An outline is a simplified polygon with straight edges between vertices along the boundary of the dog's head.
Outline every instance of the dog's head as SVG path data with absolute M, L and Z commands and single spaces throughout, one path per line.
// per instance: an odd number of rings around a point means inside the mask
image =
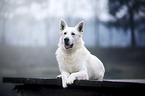
M 80 44 L 81 41 L 79 40 L 82 40 L 82 36 L 84 29 L 84 21 L 81 21 L 77 26 L 73 27 L 68 27 L 68 26 L 64 20 L 61 20 L 60 25 L 60 31 L 61 37 L 61 41 L 63 45 L 64 49 L 69 50 L 70 50 L 77 46 L 79 42 Z

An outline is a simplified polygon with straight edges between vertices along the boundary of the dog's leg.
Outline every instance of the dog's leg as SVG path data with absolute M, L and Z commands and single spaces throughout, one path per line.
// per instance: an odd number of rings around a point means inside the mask
M 75 79 L 80 80 L 88 80 L 89 78 L 87 72 L 88 71 L 82 71 L 84 70 L 77 72 L 76 73 L 72 73 L 67 80 L 66 84 L 67 83 L 68 84 L 73 84 L 74 80 L 77 80 Z
M 63 88 L 66 88 L 67 87 L 67 83 L 66 83 L 68 78 L 70 74 L 68 72 L 64 71 L 60 74 L 62 74 L 62 84 Z

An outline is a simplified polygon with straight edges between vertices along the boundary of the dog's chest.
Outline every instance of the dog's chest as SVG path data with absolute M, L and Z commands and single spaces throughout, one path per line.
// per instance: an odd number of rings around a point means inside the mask
M 61 66 L 67 71 L 71 73 L 80 71 L 81 67 L 81 64 L 79 56 L 76 55 L 76 54 L 73 54 L 69 55 L 65 55 L 61 56 L 61 63 L 62 65 Z

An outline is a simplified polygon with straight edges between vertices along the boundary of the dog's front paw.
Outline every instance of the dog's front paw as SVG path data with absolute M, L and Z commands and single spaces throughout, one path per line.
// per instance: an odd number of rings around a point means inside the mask
M 64 87 L 62 88 L 67 88 L 67 84 L 65 83 L 64 82 L 62 86 Z
M 71 75 L 70 74 L 69 78 L 68 78 L 66 83 L 69 85 L 69 84 L 73 84 L 75 79 L 76 79 L 75 76 Z
M 56 77 L 57 78 L 59 79 L 62 78 L 62 75 L 61 74 Z

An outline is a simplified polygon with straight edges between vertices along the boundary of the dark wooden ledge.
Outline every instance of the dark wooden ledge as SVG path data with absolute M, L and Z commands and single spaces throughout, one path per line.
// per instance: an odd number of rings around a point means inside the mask
M 20 96 L 26 95 L 27 96 L 35 96 L 37 92 L 37 96 L 46 96 L 46 94 L 52 96 L 75 96 L 73 95 L 80 96 L 94 96 L 101 95 L 103 94 L 104 96 L 111 95 L 116 95 L 114 96 L 121 95 L 132 95 L 137 94 L 143 95 L 145 96 L 144 90 L 145 88 L 145 80 L 143 79 L 124 79 L 114 80 L 104 79 L 103 81 L 91 80 L 75 80 L 74 84 L 73 85 L 69 85 L 68 88 L 62 88 L 62 86 L 61 79 L 55 79 L 37 78 L 28 78 L 10 77 L 3 77 L 3 83 L 12 83 L 16 85 L 14 89 L 16 89 L 19 94 L 21 94 Z M 38 95 L 39 94 L 41 95 Z
M 106 87 L 121 88 L 131 87 L 132 89 L 132 85 L 134 87 L 145 87 L 145 80 L 143 79 L 123 79 L 117 80 L 113 79 L 115 80 L 111 79 L 110 80 L 108 79 L 104 79 L 103 81 L 91 80 L 75 80 L 74 84 L 71 86 L 82 86 L 86 87 L 84 86 L 89 87 Z M 61 79 L 53 79 L 37 78 L 32 78 L 16 77 L 3 77 L 3 83 L 8 83 L 23 84 L 43 84 L 47 85 L 62 86 L 61 81 Z

